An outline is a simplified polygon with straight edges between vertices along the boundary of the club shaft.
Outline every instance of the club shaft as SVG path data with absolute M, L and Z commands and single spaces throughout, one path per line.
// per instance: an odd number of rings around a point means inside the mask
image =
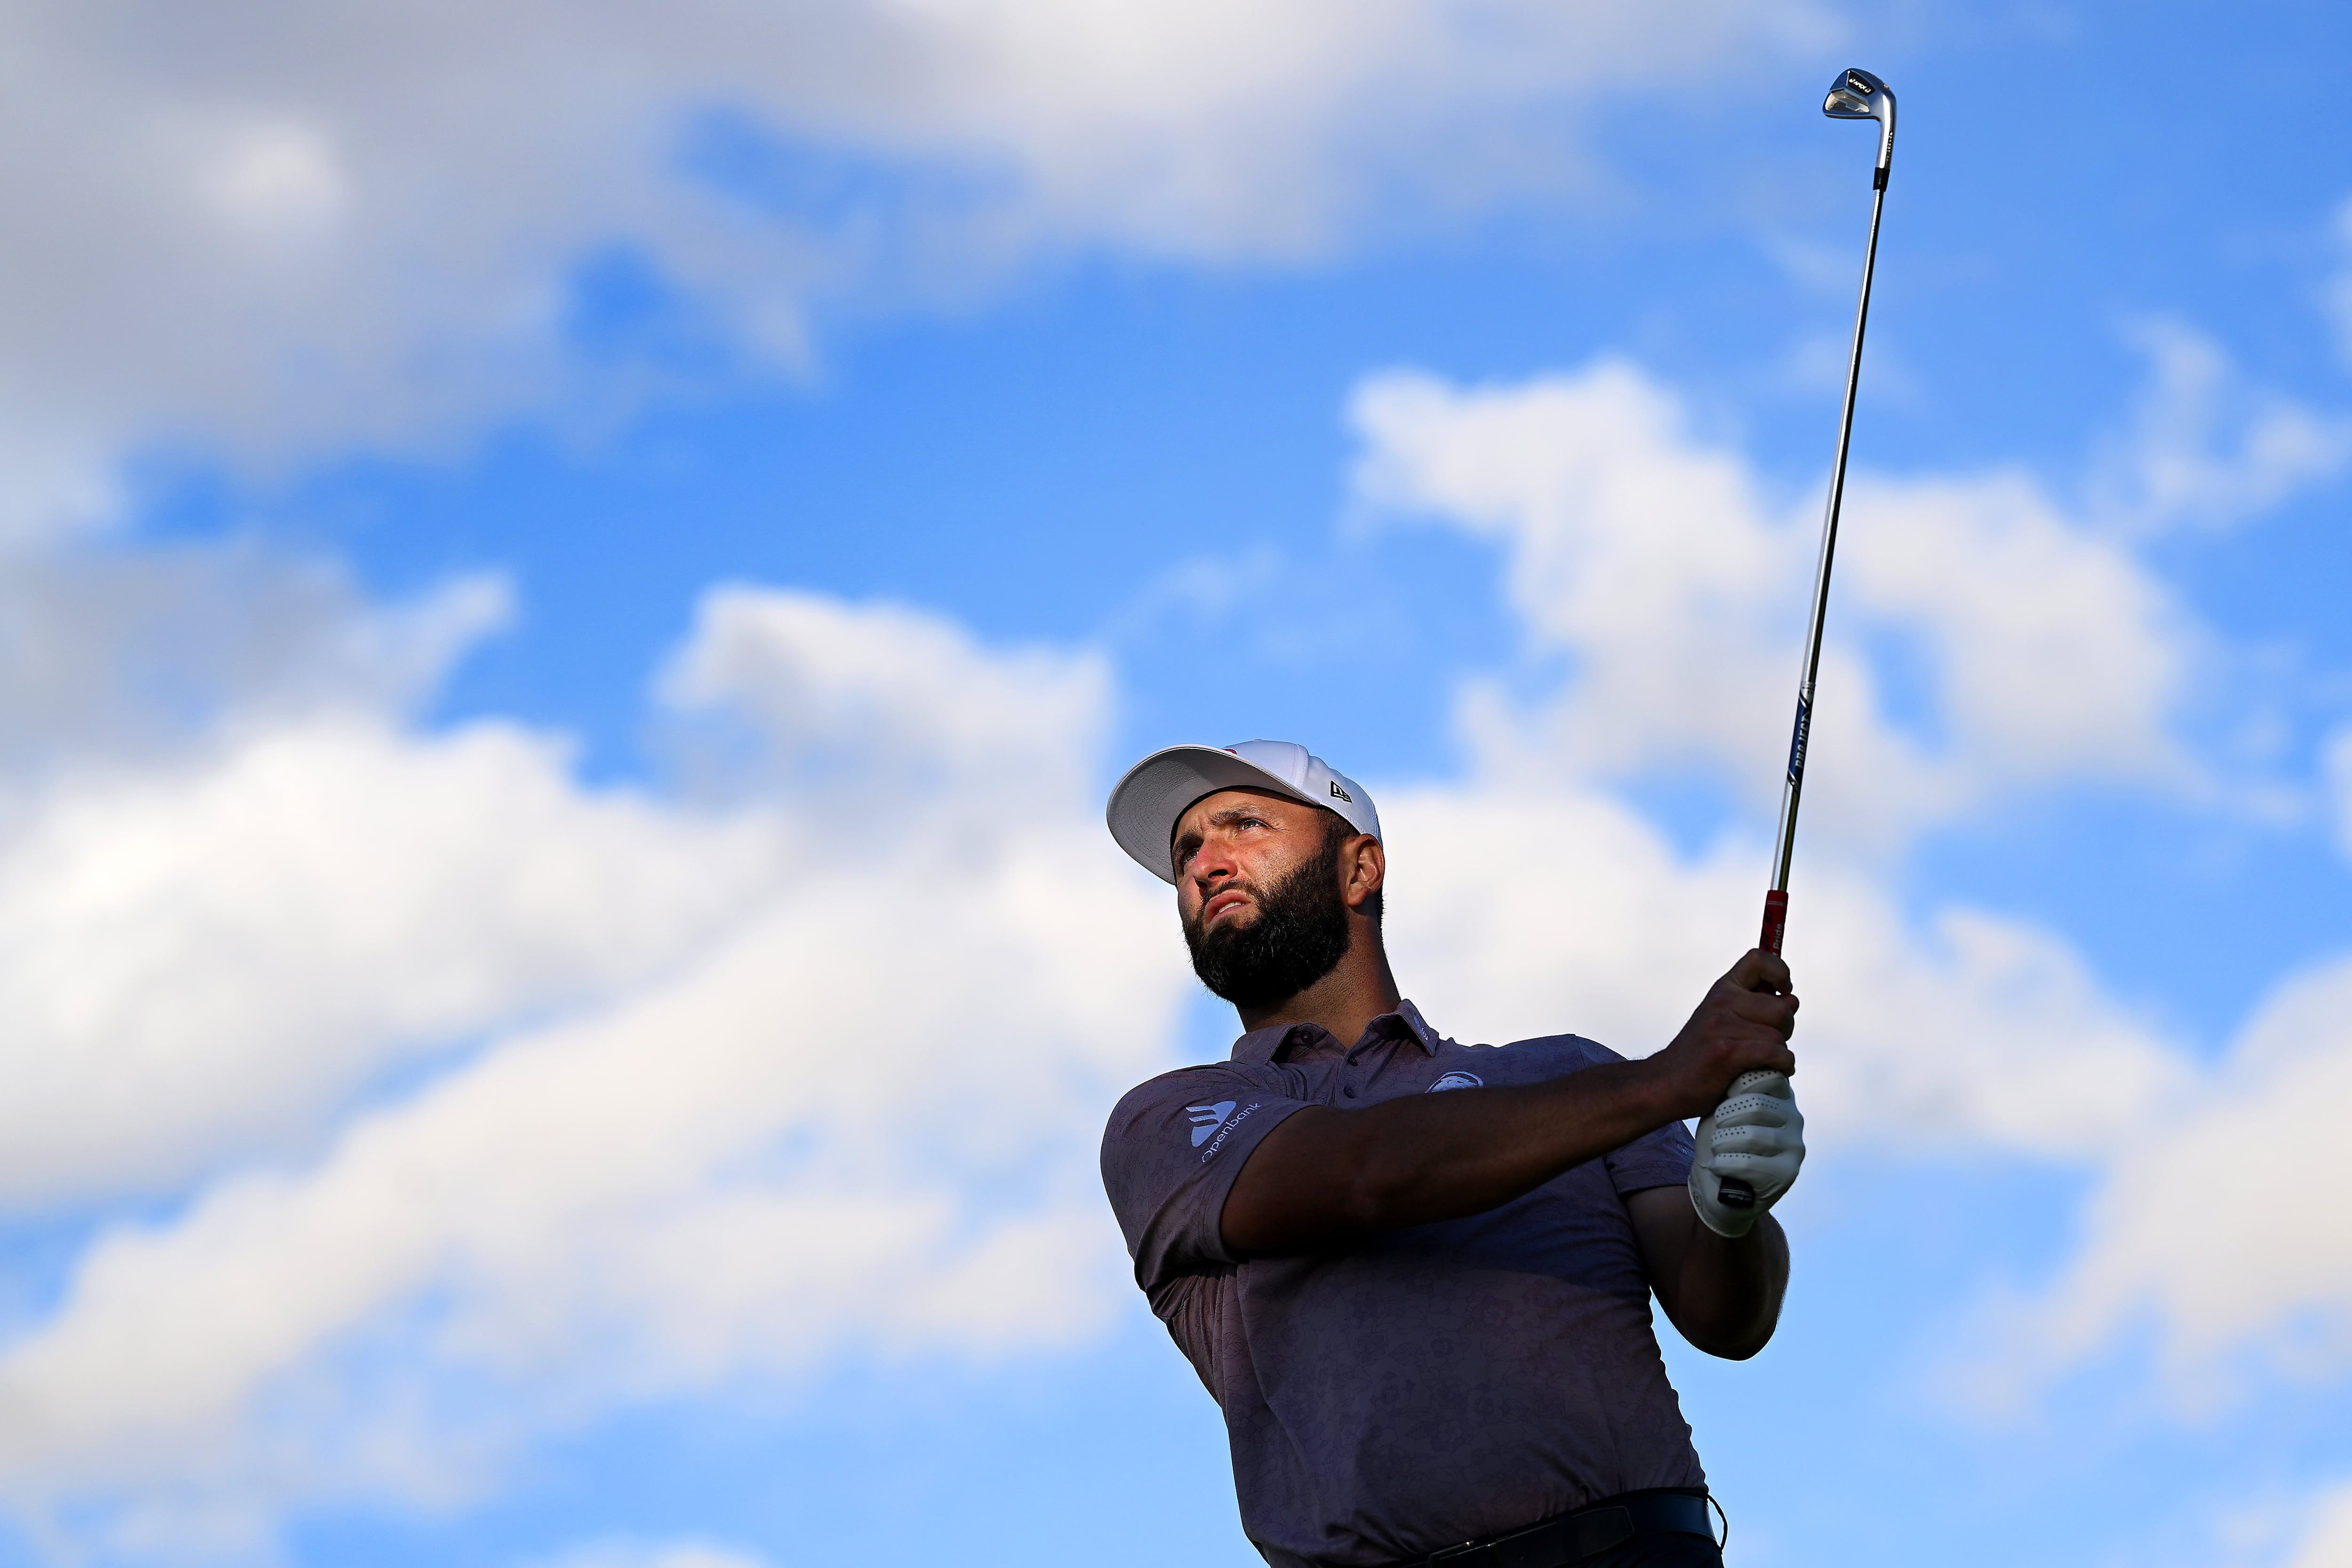
M 1761 947 L 1779 954 L 1784 931 L 1787 894 L 1819 669 L 1864 343 L 1886 182 L 1884 169 L 1875 172 L 1869 228 L 1811 608 L 1811 616 L 1776 840 L 1773 878 L 1767 897 Z

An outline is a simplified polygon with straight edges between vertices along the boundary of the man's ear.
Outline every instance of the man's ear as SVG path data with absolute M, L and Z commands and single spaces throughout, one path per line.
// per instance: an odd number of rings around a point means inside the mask
M 1381 841 L 1368 835 L 1357 835 L 1346 861 L 1349 868 L 1343 896 L 1350 910 L 1360 910 L 1362 904 L 1381 889 L 1385 879 L 1385 855 Z

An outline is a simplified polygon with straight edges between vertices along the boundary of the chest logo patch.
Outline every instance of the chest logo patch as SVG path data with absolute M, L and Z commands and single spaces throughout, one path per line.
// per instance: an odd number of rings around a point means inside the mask
M 1237 1102 L 1230 1100 L 1187 1108 L 1187 1114 L 1192 1124 L 1192 1145 L 1196 1148 L 1208 1140 L 1234 1111 Z
M 1474 1073 L 1454 1069 L 1444 1074 L 1429 1086 L 1428 1092 L 1479 1087 L 1484 1087 L 1483 1079 Z

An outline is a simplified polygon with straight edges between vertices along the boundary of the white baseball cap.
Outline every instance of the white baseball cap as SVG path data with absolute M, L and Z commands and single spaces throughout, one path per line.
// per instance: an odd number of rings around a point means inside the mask
M 1171 858 L 1171 837 L 1182 814 L 1203 796 L 1230 788 L 1270 788 L 1334 812 L 1360 833 L 1381 838 L 1378 816 L 1370 793 L 1297 743 L 1257 739 L 1222 748 L 1195 744 L 1177 745 L 1154 752 L 1132 767 L 1112 790 L 1106 813 L 1113 838 L 1138 862 L 1172 886 L 1176 880 Z

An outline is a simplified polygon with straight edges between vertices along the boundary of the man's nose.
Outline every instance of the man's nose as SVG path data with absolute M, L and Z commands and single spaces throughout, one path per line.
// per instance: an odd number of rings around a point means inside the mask
M 1228 852 L 1223 847 L 1205 843 L 1194 855 L 1186 871 L 1197 883 L 1204 888 L 1215 881 L 1233 877 L 1238 869 Z

